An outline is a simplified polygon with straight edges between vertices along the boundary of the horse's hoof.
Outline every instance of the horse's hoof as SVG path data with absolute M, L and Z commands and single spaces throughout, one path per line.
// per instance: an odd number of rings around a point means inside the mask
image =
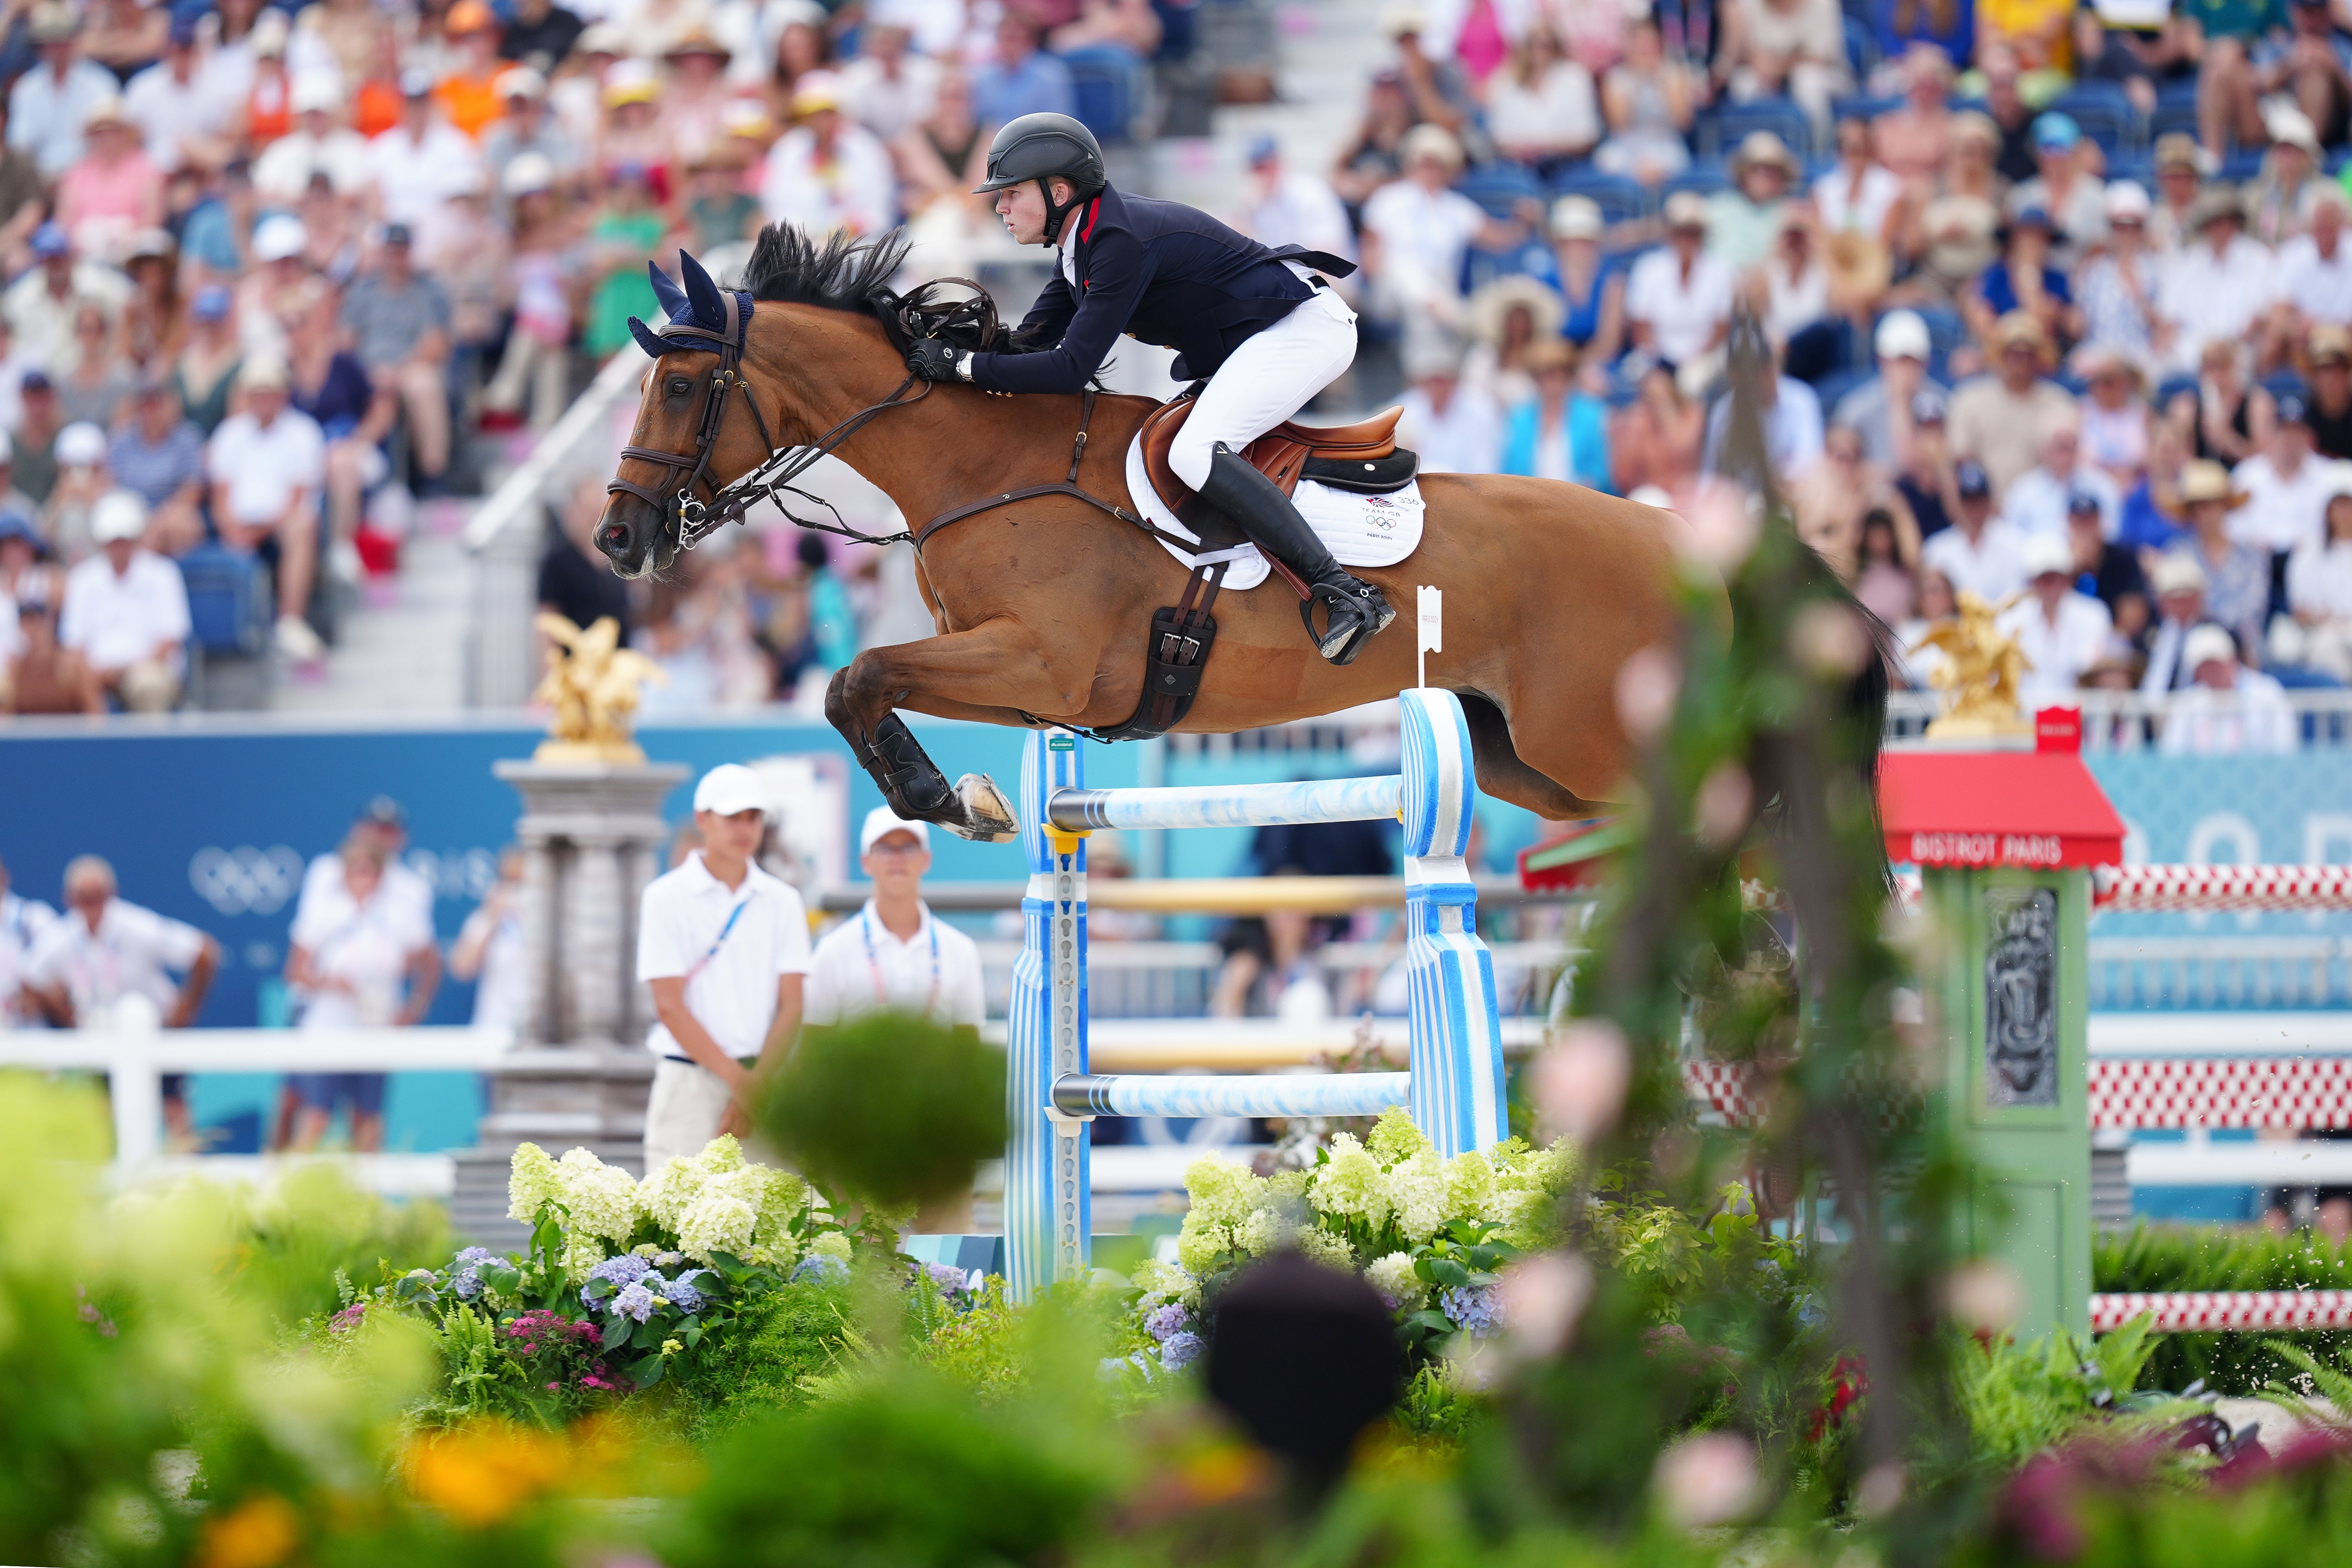
M 958 781 L 954 791 L 963 808 L 965 824 L 946 823 L 948 829 L 964 838 L 989 843 L 1008 843 L 1018 838 L 1018 824 L 1013 808 L 992 779 L 984 774 L 965 774 Z

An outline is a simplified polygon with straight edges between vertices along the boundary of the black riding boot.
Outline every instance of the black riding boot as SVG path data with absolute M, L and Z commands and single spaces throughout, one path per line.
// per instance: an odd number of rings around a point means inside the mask
M 1377 587 L 1356 577 L 1340 567 L 1279 488 L 1222 442 L 1213 447 L 1209 478 L 1198 492 L 1202 499 L 1232 519 L 1252 543 L 1297 574 L 1308 586 L 1314 597 L 1301 605 L 1301 616 L 1322 657 L 1337 666 L 1351 664 L 1368 640 L 1392 622 L 1396 614 Z M 1317 602 L 1328 607 L 1326 630 L 1316 634 L 1311 610 Z

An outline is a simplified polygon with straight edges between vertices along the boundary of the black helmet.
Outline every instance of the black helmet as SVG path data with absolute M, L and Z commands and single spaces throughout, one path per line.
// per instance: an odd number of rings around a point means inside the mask
M 987 179 L 974 193 L 986 194 L 1033 180 L 1066 179 L 1074 188 L 1074 205 L 1103 189 L 1108 183 L 1102 152 L 1094 135 L 1077 119 L 1053 111 L 1023 115 L 1005 124 L 992 140 L 987 160 Z M 1047 188 L 1048 240 L 1055 237 L 1066 209 L 1056 207 Z

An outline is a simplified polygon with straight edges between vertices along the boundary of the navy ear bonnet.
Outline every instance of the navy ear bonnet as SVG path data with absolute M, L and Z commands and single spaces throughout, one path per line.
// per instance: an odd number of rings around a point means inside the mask
M 722 290 L 691 255 L 680 249 L 678 256 L 683 287 L 672 280 L 655 262 L 647 262 L 650 282 L 667 319 L 657 330 L 633 316 L 628 322 L 633 337 L 646 353 L 656 358 L 682 349 L 715 352 L 724 345 L 742 349 L 754 304 L 748 292 Z

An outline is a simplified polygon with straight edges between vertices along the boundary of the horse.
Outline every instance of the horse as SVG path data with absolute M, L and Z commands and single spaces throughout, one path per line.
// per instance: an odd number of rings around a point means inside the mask
M 1015 814 L 991 778 L 970 774 L 951 787 L 898 716 L 903 710 L 1013 727 L 1116 725 L 1137 710 L 1145 676 L 1144 636 L 1155 608 L 1173 603 L 1188 572 L 1142 529 L 1108 513 L 1128 507 L 1125 454 L 1153 400 L 1112 395 L 995 396 L 965 385 L 913 383 L 887 321 L 901 301 L 888 288 L 908 249 L 902 236 L 817 241 L 788 226 L 763 229 L 741 276 L 750 312 L 682 254 L 683 289 L 656 276 L 671 318 L 645 381 L 638 416 L 593 538 L 619 575 L 666 570 L 726 486 L 754 475 L 786 447 L 829 449 L 887 495 L 911 525 L 969 510 L 919 543 L 919 584 L 939 635 L 864 651 L 832 678 L 824 710 L 898 814 L 977 840 L 1013 837 Z M 1427 474 L 1420 479 L 1427 518 L 1421 547 L 1396 567 L 1358 570 L 1400 608 L 1399 620 L 1346 668 L 1318 657 L 1278 577 L 1219 603 L 1214 650 L 1180 731 L 1219 734 L 1324 715 L 1415 686 L 1417 584 L 1444 589 L 1447 625 L 1428 679 L 1458 695 L 1468 721 L 1479 789 L 1557 821 L 1599 815 L 1627 774 L 1634 749 L 1618 713 L 1618 671 L 1637 650 L 1677 641 L 1675 521 L 1669 512 L 1560 481 L 1489 474 Z M 1054 493 L 982 505 L 1034 488 Z

